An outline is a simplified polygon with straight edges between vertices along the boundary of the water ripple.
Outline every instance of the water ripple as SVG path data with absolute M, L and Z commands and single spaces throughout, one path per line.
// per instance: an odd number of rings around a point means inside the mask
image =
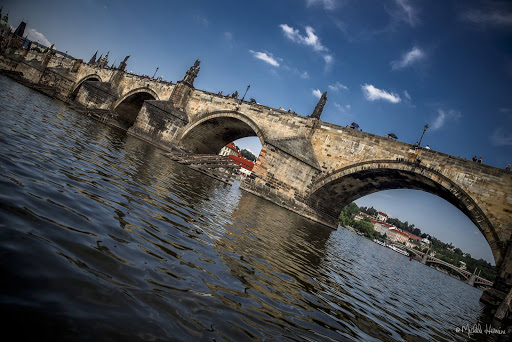
M 448 341 L 465 339 L 454 328 L 478 319 L 482 309 L 478 301 L 479 291 L 345 230 L 331 231 L 240 190 L 236 184 L 230 187 L 170 161 L 157 149 L 118 130 L 90 120 L 0 75 L 0 111 L 3 121 L 0 130 L 0 268 L 4 282 L 0 296 L 3 311 L 9 313 L 8 325 L 43 339 L 50 336 L 55 340 L 196 341 L 200 340 L 233 341 L 258 340 L 325 341 Z M 30 322 L 30 331 L 23 329 L 23 322 Z

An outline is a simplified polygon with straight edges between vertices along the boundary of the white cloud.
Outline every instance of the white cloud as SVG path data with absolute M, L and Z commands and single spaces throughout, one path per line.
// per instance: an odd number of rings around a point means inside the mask
M 334 106 L 341 112 L 345 112 L 349 110 L 350 110 L 351 106 L 347 104 L 347 105 L 344 106 L 339 104 L 336 102 L 334 102 Z
M 411 26 L 415 26 L 419 21 L 417 14 L 417 9 L 412 6 L 409 1 L 410 0 L 394 0 L 397 5 L 399 9 L 399 16 L 398 18 L 406 22 Z
M 390 101 L 388 102 L 394 103 L 398 103 L 402 100 L 401 99 L 398 94 L 392 93 L 387 92 L 387 91 L 376 88 L 372 85 L 370 84 L 366 84 L 362 86 L 362 89 L 366 99 L 370 101 L 381 100 Z
M 414 63 L 424 58 L 425 58 L 425 54 L 422 50 L 417 47 L 413 47 L 411 50 L 404 54 L 400 60 L 398 60 L 391 62 L 392 68 L 394 70 L 403 68 L 409 66 Z
M 273 66 L 279 67 L 280 64 L 279 63 L 277 59 L 273 57 L 274 56 L 270 53 L 264 52 L 259 52 L 251 50 L 248 51 L 256 58 L 262 60 L 267 63 L 272 65 Z
M 295 42 L 304 44 L 311 47 L 316 51 L 327 51 L 327 48 L 321 44 L 318 36 L 314 34 L 314 30 L 311 26 L 306 26 L 305 30 L 307 35 L 303 37 L 299 32 L 299 30 L 291 27 L 286 24 L 281 24 L 280 27 L 282 28 L 283 32 L 287 38 Z
M 344 85 L 339 82 L 334 83 L 336 84 L 330 85 L 329 84 L 328 88 L 333 91 L 338 91 L 343 89 L 344 90 L 348 90 L 348 87 Z
M 437 130 L 443 127 L 447 121 L 452 120 L 457 120 L 461 117 L 461 113 L 459 111 L 451 110 L 446 111 L 441 109 L 438 109 L 438 114 L 434 120 L 432 127 L 433 130 Z
M 312 95 L 318 98 L 319 100 L 322 94 L 322 92 L 318 89 L 313 89 L 312 91 Z
M 502 128 L 497 128 L 499 129 L 496 129 L 491 137 L 491 142 L 496 146 L 512 146 L 512 135 L 510 134 L 507 135 Z
M 289 39 L 294 42 L 305 45 L 311 47 L 315 51 L 322 54 L 327 67 L 331 65 L 334 61 L 333 55 L 329 53 L 329 49 L 321 44 L 319 37 L 315 33 L 313 28 L 307 25 L 305 29 L 307 35 L 301 35 L 298 29 L 291 27 L 286 24 L 279 25 L 282 30 L 285 37 Z
M 337 5 L 336 0 L 306 0 L 306 3 L 307 7 L 319 5 L 323 7 L 326 10 L 331 10 L 335 9 Z
M 232 41 L 233 36 L 231 32 L 224 32 L 224 35 L 225 39 L 230 41 L 231 39 Z
M 507 13 L 504 9 L 500 8 L 494 8 L 485 12 L 481 10 L 470 10 L 465 12 L 460 16 L 463 21 L 467 21 L 480 26 L 486 26 L 503 27 L 512 26 L 512 13 L 510 12 Z
M 300 74 L 300 77 L 303 79 L 309 79 L 309 75 L 307 71 L 304 71 L 304 72 Z
M 411 97 L 407 90 L 404 90 L 404 96 L 409 100 L 411 100 Z
M 41 33 L 32 28 L 27 28 L 25 32 L 27 35 L 29 40 L 37 42 L 46 46 L 49 47 L 52 45 L 50 41 Z

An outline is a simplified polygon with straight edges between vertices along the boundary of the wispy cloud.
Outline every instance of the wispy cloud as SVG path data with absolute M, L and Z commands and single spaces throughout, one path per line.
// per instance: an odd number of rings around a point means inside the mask
M 337 1 L 335 0 L 306 0 L 306 5 L 307 7 L 316 6 L 321 6 L 326 10 L 334 10 L 337 6 Z
M 205 17 L 198 15 L 197 15 L 193 17 L 193 19 L 195 22 L 200 24 L 206 27 L 210 26 L 209 25 L 209 20 Z
M 467 22 L 471 23 L 480 27 L 512 27 L 512 12 L 509 5 L 508 9 L 505 4 L 499 3 L 493 3 L 488 5 L 486 9 L 472 9 L 465 11 L 460 14 L 460 19 Z
M 309 79 L 309 75 L 307 71 L 304 71 L 304 72 L 300 74 L 300 77 L 303 79 Z
M 25 32 L 27 35 L 29 40 L 33 41 L 38 42 L 48 47 L 52 45 L 50 41 L 41 33 L 32 28 L 28 28 Z
M 322 94 L 322 92 L 318 89 L 313 89 L 312 91 L 312 95 L 319 99 L 320 99 L 320 98 Z
M 414 7 L 411 4 L 409 0 L 395 0 L 395 2 L 398 8 L 398 10 L 395 14 L 395 18 L 404 21 L 410 25 L 411 26 L 416 26 L 419 22 L 418 14 L 418 10 Z
M 348 87 L 344 85 L 337 81 L 335 84 L 331 85 L 328 86 L 329 89 L 333 91 L 339 91 L 343 89 L 344 90 L 348 90 Z
M 397 60 L 391 62 L 392 68 L 394 70 L 401 69 L 409 66 L 425 58 L 425 54 L 422 50 L 415 46 L 409 51 L 402 56 L 401 59 Z
M 295 42 L 304 44 L 311 47 L 316 51 L 327 51 L 327 48 L 321 44 L 319 37 L 314 33 L 314 29 L 310 26 L 306 26 L 305 30 L 306 32 L 306 36 L 300 35 L 299 30 L 291 27 L 286 24 L 281 24 L 280 26 L 284 33 L 287 38 Z
M 330 66 L 334 61 L 334 57 L 329 51 L 329 49 L 322 44 L 319 37 L 315 33 L 314 29 L 310 26 L 306 26 L 305 30 L 307 35 L 300 35 L 299 30 L 285 24 L 279 25 L 286 38 L 290 39 L 291 41 L 311 47 L 315 52 L 321 53 L 327 66 Z
M 274 58 L 272 54 L 271 53 L 254 51 L 253 50 L 249 50 L 250 53 L 253 54 L 254 57 L 263 61 L 273 66 L 278 67 L 279 67 L 280 63 L 279 65 L 278 59 Z
M 363 84 L 362 87 L 363 93 L 366 99 L 370 101 L 380 100 L 384 100 L 393 103 L 398 103 L 402 100 L 401 99 L 398 94 L 392 93 L 390 93 L 384 90 L 379 89 L 370 84 Z
M 224 38 L 229 41 L 231 41 L 233 37 L 232 33 L 230 32 L 224 32 Z
M 512 134 L 506 134 L 503 128 L 497 128 L 493 133 L 490 138 L 493 145 L 498 146 L 512 146 Z
M 450 110 L 446 111 L 441 109 L 438 109 L 438 113 L 432 124 L 432 130 L 437 130 L 443 127 L 448 121 L 460 119 L 462 115 L 461 115 L 460 111 Z
M 336 102 L 334 102 L 334 105 L 337 110 L 341 112 L 345 112 L 351 109 L 351 106 L 347 104 L 348 105 L 341 105 Z
M 410 102 L 411 98 L 411 97 L 407 90 L 404 90 L 404 95 Z

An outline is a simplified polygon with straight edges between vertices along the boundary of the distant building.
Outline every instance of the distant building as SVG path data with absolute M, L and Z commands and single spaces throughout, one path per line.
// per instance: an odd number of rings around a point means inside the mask
M 375 220 L 371 220 L 374 225 L 374 227 L 375 231 L 376 231 L 383 235 L 388 233 L 389 229 L 393 228 L 397 228 L 396 227 L 390 224 L 384 222 L 380 222 Z
M 384 213 L 379 211 L 377 215 L 377 221 L 386 222 L 388 218 L 388 215 Z
M 423 238 L 421 241 L 421 245 L 424 246 L 431 244 L 431 241 L 426 238 Z
M 1 8 L 0 9 L 0 42 L 9 35 L 10 32 L 11 34 L 11 29 L 9 24 L 8 21 L 8 14 L 2 17 L 2 11 L 3 7 Z
M 240 169 L 240 173 L 245 176 L 249 176 L 251 173 L 255 163 L 245 158 L 233 155 L 228 155 L 228 158 L 233 161 L 237 165 L 241 167 Z
M 219 155 L 223 156 L 227 156 L 231 155 L 239 157 L 241 157 L 241 153 L 238 147 L 232 142 L 222 148 L 219 154 Z
M 394 242 L 396 242 L 405 243 L 409 241 L 409 239 L 407 235 L 395 228 L 390 228 L 387 233 L 387 235 L 388 239 Z
M 461 261 L 459 261 L 461 265 L 460 268 L 460 269 L 465 270 L 467 269 L 467 266 L 465 262 Z

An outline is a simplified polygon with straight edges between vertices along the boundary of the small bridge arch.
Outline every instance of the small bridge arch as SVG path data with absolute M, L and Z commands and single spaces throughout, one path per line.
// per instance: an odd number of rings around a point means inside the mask
M 84 77 L 77 82 L 75 84 L 71 93 L 70 94 L 70 98 L 74 100 L 77 96 L 82 86 L 85 81 L 93 81 L 102 82 L 101 78 L 98 74 L 94 73 L 96 74 L 90 74 Z
M 118 120 L 122 123 L 128 128 L 132 126 L 135 122 L 140 111 L 143 105 L 145 100 L 159 100 L 159 97 L 157 93 L 151 89 L 146 87 L 141 87 L 132 90 L 128 92 L 121 97 L 113 104 L 112 108 L 116 112 L 118 116 Z
M 217 111 L 209 113 L 205 113 L 198 116 L 197 119 L 187 125 L 178 139 L 180 147 L 192 153 L 207 154 L 218 154 L 223 146 L 231 142 L 244 137 L 257 136 L 263 145 L 265 141 L 265 134 L 261 128 L 248 116 L 238 111 Z
M 482 233 L 489 244 L 498 267 L 503 260 L 503 252 L 498 234 L 483 211 L 468 193 L 447 177 L 437 171 L 412 162 L 401 160 L 380 160 L 357 163 L 319 176 L 312 181 L 307 198 L 307 203 L 311 206 L 334 217 L 338 217 L 343 207 L 359 198 L 382 190 L 403 189 L 419 190 L 431 193 L 444 199 L 462 211 L 477 227 Z

